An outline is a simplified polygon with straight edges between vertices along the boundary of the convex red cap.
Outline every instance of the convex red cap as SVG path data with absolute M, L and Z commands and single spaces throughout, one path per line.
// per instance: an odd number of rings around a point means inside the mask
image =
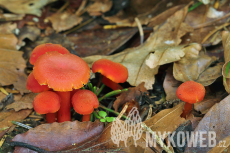
M 26 86 L 28 90 L 29 90 L 35 93 L 39 93 L 41 92 L 50 90 L 50 88 L 46 85 L 40 85 L 34 77 L 33 72 L 31 73 L 30 74 L 27 79 L 27 86 Z
M 72 100 L 72 104 L 75 111 L 80 114 L 84 115 L 91 114 L 93 112 L 94 108 L 98 108 L 99 104 L 99 102 L 96 95 L 91 91 L 87 90 L 80 90 L 78 91 L 73 95 Z
M 40 85 L 48 85 L 50 89 L 51 88 L 56 91 L 72 91 L 72 89 L 77 89 L 81 88 L 85 83 L 86 85 L 88 81 L 90 76 L 90 69 L 86 62 L 79 57 L 75 55 L 71 54 L 61 54 L 57 52 L 47 52 L 47 53 L 39 57 L 35 63 L 33 70 L 34 76 Z
M 38 47 L 35 47 L 31 54 L 30 61 L 31 64 L 34 65 L 39 56 L 40 56 L 46 53 L 47 52 L 56 51 L 62 54 L 66 54 L 70 52 L 65 48 L 58 44 L 46 43 L 47 44 L 43 44 L 36 46 Z
M 60 107 L 60 97 L 55 92 L 49 91 L 45 91 L 39 94 L 34 98 L 33 105 L 35 111 L 40 114 L 54 113 L 58 111 Z
M 192 103 L 190 104 L 196 103 L 202 101 L 205 95 L 205 89 L 203 85 L 199 83 L 192 81 L 187 81 L 183 83 L 178 87 L 178 88 L 176 92 L 178 98 L 185 102 Z
M 99 72 L 104 76 L 116 83 L 123 83 L 127 80 L 128 76 L 128 71 L 126 67 L 119 63 L 116 63 L 110 60 L 106 59 L 101 59 L 96 61 L 95 61 L 92 66 L 92 69 L 93 73 Z

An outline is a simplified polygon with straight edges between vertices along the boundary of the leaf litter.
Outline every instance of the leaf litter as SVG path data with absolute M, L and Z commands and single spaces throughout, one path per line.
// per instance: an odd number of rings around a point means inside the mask
M 129 152 L 160 152 L 164 150 L 168 152 L 217 152 L 223 152 L 229 149 L 228 109 L 229 77 L 229 25 L 228 21 L 229 13 L 229 7 L 226 2 L 216 1 L 214 5 L 201 5 L 194 9 L 190 9 L 194 6 L 190 0 L 183 1 L 154 1 L 144 0 L 127 2 L 126 0 L 116 1 L 107 0 L 85 1 L 79 0 L 57 1 L 53 0 L 25 2 L 21 0 L 14 3 L 7 1 L 0 2 L 2 8 L 1 13 L 1 22 L 0 29 L 1 33 L 0 38 L 0 100 L 0 130 L 3 144 L 0 143 L 0 151 L 8 152 L 14 150 L 14 152 L 32 152 L 28 148 L 22 147 L 9 148 L 10 140 L 22 142 L 50 151 L 80 152 L 85 151 L 101 151 L 106 152 L 110 151 Z M 167 141 L 174 132 L 191 131 L 215 131 L 217 143 L 226 142 L 224 147 L 213 146 L 209 147 L 188 147 L 187 141 L 183 147 L 173 146 L 166 147 L 158 145 L 151 147 L 146 140 L 147 134 L 145 130 L 137 141 L 133 135 L 133 131 L 128 130 L 121 136 L 129 135 L 126 142 L 120 141 L 119 147 L 113 142 L 111 133 L 112 123 L 104 123 L 97 120 L 93 122 L 80 122 L 81 116 L 72 112 L 73 117 L 71 122 L 47 124 L 42 116 L 34 112 L 32 103 L 36 94 L 32 93 L 26 89 L 26 80 L 33 67 L 28 62 L 31 52 L 36 46 L 45 43 L 57 43 L 67 48 L 70 52 L 83 58 L 90 67 L 96 60 L 104 58 L 120 63 L 127 67 L 129 74 L 127 82 L 121 85 L 129 90 L 120 94 L 117 98 L 113 97 L 103 99 L 101 103 L 106 106 L 94 111 L 97 113 L 105 108 L 113 111 L 110 116 L 115 117 L 132 101 L 138 103 L 141 114 L 142 121 L 150 130 L 162 133 L 166 131 L 170 133 L 161 137 L 164 142 L 174 144 Z M 193 112 L 185 119 L 180 117 L 184 106 L 184 102 L 179 102 L 175 92 L 181 83 L 189 80 L 193 80 L 205 86 L 206 90 L 206 95 L 203 101 L 194 105 Z M 15 121 L 33 124 L 33 128 L 26 132 L 18 127 L 12 126 L 11 121 Z M 91 78 L 92 84 L 99 87 L 101 81 L 96 73 L 95 78 Z M 132 42 L 138 42 L 143 37 L 147 38 L 144 43 L 134 48 Z M 143 36 L 141 30 L 150 30 L 152 34 Z M 198 142 L 208 143 L 209 139 L 204 140 L 197 138 Z M 105 88 L 99 96 L 111 89 Z M 135 126 L 143 125 L 137 120 Z M 125 121 L 120 119 L 120 123 L 125 125 Z M 136 33 L 138 28 L 141 37 Z M 175 135 L 172 139 L 179 139 Z M 11 128 L 8 132 L 4 130 Z M 130 105 L 129 109 L 134 107 Z

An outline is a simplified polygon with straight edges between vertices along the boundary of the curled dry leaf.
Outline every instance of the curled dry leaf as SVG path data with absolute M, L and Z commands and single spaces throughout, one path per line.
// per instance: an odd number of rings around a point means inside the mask
M 17 28 L 17 24 L 16 23 L 6 22 L 8 23 L 4 23 L 0 25 L 0 33 L 3 34 L 12 34 L 13 31 Z
M 216 139 L 216 143 L 217 143 L 226 137 L 230 135 L 230 132 L 229 128 L 230 124 L 229 120 L 230 112 L 230 102 L 229 104 L 230 99 L 230 95 L 229 95 L 220 102 L 216 104 L 208 111 L 204 117 L 199 123 L 194 132 L 203 131 L 203 132 L 207 132 L 207 134 L 203 134 L 201 138 L 200 134 L 202 133 L 198 133 L 197 138 L 197 146 L 195 147 L 187 147 L 185 151 L 186 153 L 195 152 L 202 153 L 207 152 L 215 146 L 210 146 L 214 144 L 212 143 L 213 144 L 208 143 L 210 142 L 210 138 L 208 132 L 210 131 L 215 132 L 216 136 L 215 141 Z M 201 142 L 203 143 L 201 144 L 209 144 L 208 147 L 204 147 L 200 146 Z M 190 145 L 193 146 L 193 143 Z
M 180 85 L 180 81 L 177 81 L 173 76 L 173 69 L 171 65 L 167 70 L 167 72 L 163 83 L 163 87 L 166 94 L 166 100 L 168 101 L 176 99 L 178 99 L 177 94 L 176 96 L 176 91 L 179 85 Z
M 69 121 L 61 123 L 43 124 L 31 129 L 25 133 L 16 135 L 12 140 L 13 141 L 17 141 L 27 143 L 34 146 L 51 151 L 58 151 L 65 148 L 70 146 L 73 144 L 77 144 L 81 143 L 85 141 L 88 141 L 99 135 L 100 135 L 103 130 L 104 126 L 104 124 L 98 120 L 94 122 L 87 121 L 89 122 L 78 122 L 80 121 L 69 122 Z M 34 152 L 29 149 L 21 147 L 15 147 L 15 153 L 29 153 Z
M 222 63 L 219 63 L 214 66 L 211 65 L 217 60 L 215 56 L 211 57 L 202 53 L 199 54 L 201 47 L 199 44 L 191 44 L 190 47 L 186 50 L 185 55 L 182 59 L 176 62 L 174 62 L 173 70 L 173 74 L 176 80 L 182 81 L 183 82 L 191 80 L 193 80 L 205 86 L 207 86 L 213 83 L 217 78 L 221 76 L 221 71 Z
M 119 107 L 123 105 L 127 102 L 131 101 L 135 100 L 133 101 L 138 101 L 144 92 L 148 93 L 147 92 L 147 91 L 145 87 L 144 88 L 144 83 L 142 83 L 136 87 L 132 87 L 128 88 L 128 91 L 126 92 L 121 93 L 117 98 L 114 103 L 113 106 L 113 107 L 115 110 L 116 111 L 117 111 Z
M 112 8 L 113 3 L 112 0 L 95 0 L 93 4 L 89 4 L 86 8 L 87 12 L 92 16 L 99 16 L 108 11 Z
M 66 12 L 58 12 L 54 14 L 51 16 L 47 17 L 47 19 L 51 21 L 52 25 L 53 28 L 58 32 L 62 31 L 67 30 L 78 24 L 82 22 L 82 17 L 79 17 L 75 14 L 74 13 L 72 14 L 68 11 L 64 11 Z
M 12 0 L 1 0 L 0 3 L 0 5 L 4 7 L 10 11 L 17 14 L 31 14 L 39 16 L 41 15 L 41 11 L 40 9 L 44 7 L 47 4 L 55 1 L 57 0 L 29 0 L 31 1 L 25 0 L 16 0 L 18 1 Z
M 23 72 L 26 66 L 25 61 L 22 56 L 23 52 L 18 51 L 14 51 L 10 50 L 0 49 L 0 84 L 1 86 L 10 85 L 16 82 L 19 74 Z
M 30 93 L 26 95 L 19 100 L 18 100 L 11 104 L 6 106 L 6 109 L 14 109 L 15 111 L 19 111 L 23 109 L 28 109 L 26 108 L 31 109 L 33 108 L 33 101 L 35 97 L 37 94 L 38 93 Z
M 186 24 L 183 24 L 183 22 L 183 21 L 188 9 L 188 6 L 178 11 L 173 15 L 169 18 L 167 20 L 165 24 L 163 25 L 150 36 L 143 45 L 139 46 L 139 47 L 127 49 L 117 54 L 109 56 L 91 56 L 84 58 L 83 59 L 91 66 L 96 60 L 104 58 L 112 60 L 112 61 L 120 63 L 127 67 L 129 72 L 129 76 L 127 81 L 131 84 L 131 85 L 136 86 L 143 82 L 145 82 L 145 87 L 148 89 L 152 89 L 152 85 L 153 83 L 154 85 L 155 79 L 154 75 L 158 73 L 158 66 L 152 69 L 148 67 L 145 63 L 145 61 L 148 57 L 150 53 L 154 51 L 157 47 L 158 48 L 169 45 L 168 42 L 170 42 L 170 46 L 173 45 L 178 45 L 181 41 L 180 37 L 182 37 L 187 31 Z M 184 25 L 183 27 L 182 24 Z
M 230 32 L 226 31 L 225 30 L 222 34 L 222 39 L 224 50 L 224 54 L 225 64 L 223 65 L 222 72 L 223 78 L 224 76 L 223 82 L 225 89 L 229 94 L 230 92 L 230 75 L 229 66 L 226 65 L 230 64 L 229 61 L 230 63 L 230 42 L 229 44 L 230 36 Z M 229 73 L 226 73 L 227 72 Z

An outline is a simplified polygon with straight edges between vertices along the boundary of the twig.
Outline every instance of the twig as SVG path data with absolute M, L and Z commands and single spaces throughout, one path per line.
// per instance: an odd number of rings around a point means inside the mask
M 142 128 L 143 128 L 154 136 L 154 138 L 156 141 L 162 148 L 164 150 L 168 153 L 173 153 L 163 142 L 161 139 L 162 138 L 159 138 L 157 134 L 152 131 L 145 123 L 141 122 L 141 124 Z
M 11 121 L 11 123 L 12 123 L 19 126 L 23 127 L 27 129 L 31 129 L 32 127 L 26 125 L 16 121 Z
M 114 114 L 117 115 L 121 114 L 120 113 L 106 107 L 100 104 L 99 107 Z M 127 117 L 125 115 L 121 116 L 125 119 L 127 119 Z
M 118 116 L 117 119 L 120 119 L 126 111 L 128 107 L 128 104 L 126 104 Z
M 136 16 L 135 21 L 139 30 L 140 36 L 140 44 L 143 44 L 144 40 L 144 34 L 142 26 L 139 19 L 138 19 Z

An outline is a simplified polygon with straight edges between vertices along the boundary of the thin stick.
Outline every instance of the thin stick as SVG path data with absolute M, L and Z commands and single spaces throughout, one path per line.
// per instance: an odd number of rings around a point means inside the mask
M 139 19 L 137 18 L 135 18 L 135 21 L 139 30 L 140 36 L 140 44 L 143 44 L 144 40 L 144 34 L 142 26 Z
M 120 119 L 126 111 L 128 107 L 128 104 L 126 104 L 118 116 L 117 119 Z
M 157 134 L 152 131 L 145 123 L 141 122 L 141 124 L 142 128 L 143 128 L 154 136 L 154 138 L 156 141 L 162 148 L 164 150 L 168 153 L 173 153 L 163 142 L 161 139 L 162 138 L 159 138 Z

